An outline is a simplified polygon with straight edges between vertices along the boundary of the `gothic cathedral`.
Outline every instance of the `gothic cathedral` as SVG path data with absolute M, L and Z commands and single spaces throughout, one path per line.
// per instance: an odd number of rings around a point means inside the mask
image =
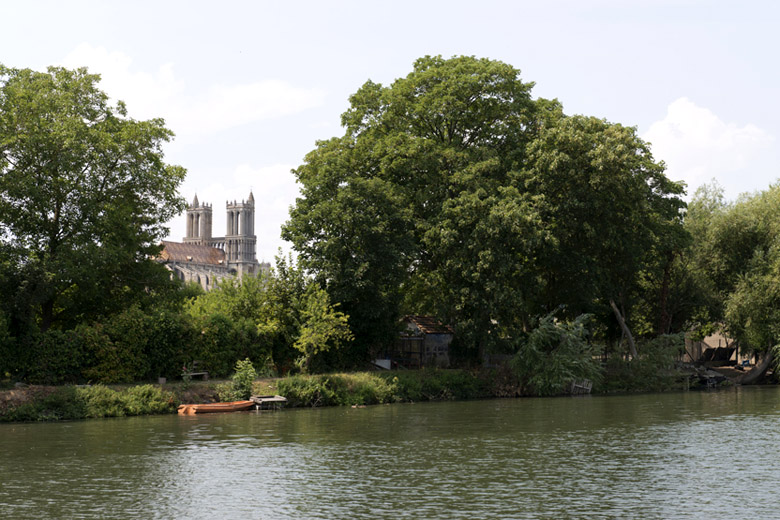
M 184 281 L 193 281 L 199 284 L 206 290 L 210 290 L 220 279 L 234 275 L 241 277 L 247 275 L 257 275 L 260 269 L 269 269 L 269 264 L 260 264 L 256 257 L 256 237 L 254 233 L 254 195 L 250 192 L 248 200 L 239 202 L 234 201 L 226 203 L 227 219 L 226 233 L 224 237 L 212 237 L 212 206 L 206 203 L 200 204 L 196 195 L 186 211 L 186 235 L 181 243 L 164 241 L 161 259 L 175 275 Z

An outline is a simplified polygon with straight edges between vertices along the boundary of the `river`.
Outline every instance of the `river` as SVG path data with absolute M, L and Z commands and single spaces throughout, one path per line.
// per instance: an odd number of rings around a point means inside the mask
M 0 425 L 0 519 L 97 518 L 373 519 L 377 518 L 446 519 L 636 518 L 757 519 L 780 518 L 777 486 L 780 481 L 780 387 L 653 395 L 501 400 L 389 405 L 360 408 L 308 409 L 182 417 L 162 416 L 53 423 Z

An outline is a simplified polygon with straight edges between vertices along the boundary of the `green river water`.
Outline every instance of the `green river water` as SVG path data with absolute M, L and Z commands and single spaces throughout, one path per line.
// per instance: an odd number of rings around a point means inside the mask
M 780 387 L 652 395 L 475 401 L 346 408 L 308 409 L 182 417 L 163 416 L 54 423 L 0 425 L 0 518 L 16 519 L 101 518 L 219 519 L 354 518 L 474 519 L 481 518 L 684 518 L 763 519 L 780 518 Z

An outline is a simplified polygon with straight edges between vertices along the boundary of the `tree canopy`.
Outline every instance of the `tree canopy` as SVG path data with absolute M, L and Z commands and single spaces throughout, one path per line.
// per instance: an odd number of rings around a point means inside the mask
M 704 186 L 696 192 L 686 219 L 686 224 L 697 238 L 689 254 L 702 296 L 699 306 L 699 326 L 713 328 L 712 324 L 722 326 L 731 337 L 738 340 L 743 351 L 766 352 L 780 342 L 780 212 L 780 185 L 775 184 L 762 192 L 744 195 L 736 201 L 728 204 L 723 201 L 722 190 L 716 185 Z
M 184 201 L 176 194 L 186 170 L 164 163 L 162 145 L 174 136 L 161 119 L 139 121 L 128 117 L 124 103 L 110 104 L 107 95 L 98 88 L 99 77 L 83 69 L 71 70 L 51 66 L 46 73 L 0 66 L 0 249 L 7 292 L 18 327 L 25 318 L 44 331 L 55 324 L 70 325 L 129 306 L 134 301 L 170 283 L 164 269 L 150 260 L 168 231 L 164 224 L 183 209 Z
M 320 142 L 295 172 L 302 191 L 282 232 L 294 244 L 302 262 L 352 318 L 356 342 L 366 351 L 382 349 L 382 340 L 393 340 L 392 327 L 401 312 L 432 313 L 454 324 L 463 344 L 473 351 L 496 348 L 527 330 L 529 324 L 562 305 L 570 316 L 596 311 L 609 312 L 610 301 L 619 303 L 618 319 L 625 322 L 643 274 L 657 271 L 661 262 L 651 262 L 651 252 L 674 236 L 685 242 L 680 219 L 682 184 L 671 182 L 634 129 L 591 117 L 565 115 L 559 102 L 531 98 L 532 83 L 522 81 L 518 69 L 498 61 L 461 56 L 448 59 L 427 56 L 416 61 L 412 73 L 386 87 L 368 80 L 350 99 L 350 107 L 342 116 L 345 135 Z

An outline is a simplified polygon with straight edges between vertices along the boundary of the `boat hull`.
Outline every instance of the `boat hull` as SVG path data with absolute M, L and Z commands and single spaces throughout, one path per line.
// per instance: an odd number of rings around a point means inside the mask
M 203 404 L 183 404 L 178 407 L 178 415 L 190 415 L 208 413 L 221 413 L 247 410 L 256 404 L 252 401 L 236 401 L 232 402 Z

